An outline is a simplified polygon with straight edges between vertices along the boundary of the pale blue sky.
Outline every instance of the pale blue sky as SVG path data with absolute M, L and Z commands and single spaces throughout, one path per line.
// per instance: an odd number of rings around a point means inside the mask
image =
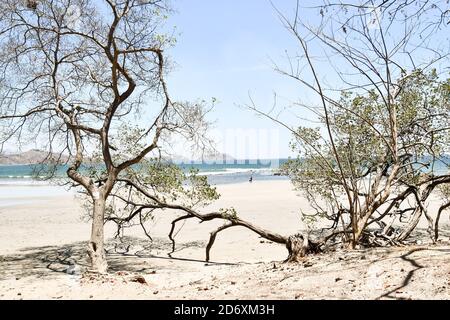
M 269 139 L 265 144 L 262 136 L 257 134 L 259 139 L 257 145 L 241 150 L 228 140 L 223 151 L 239 158 L 250 158 L 285 157 L 292 155 L 289 149 L 290 133 L 269 120 L 258 117 L 253 113 L 237 106 L 249 103 L 249 93 L 261 109 L 269 110 L 273 103 L 273 92 L 277 93 L 278 110 L 288 106 L 294 101 L 318 103 L 318 97 L 298 83 L 274 71 L 274 62 L 282 66 L 287 66 L 286 51 L 292 56 L 300 51 L 298 42 L 285 28 L 279 18 L 272 3 L 285 15 L 293 18 L 297 0 L 245 0 L 173 0 L 173 7 L 178 11 L 170 18 L 168 26 L 175 25 L 179 33 L 177 45 L 168 53 L 178 65 L 170 76 L 171 94 L 178 99 L 187 100 L 216 98 L 220 101 L 210 118 L 217 119 L 216 128 L 222 133 L 231 128 L 257 129 L 270 134 L 275 129 L 280 130 L 275 134 L 277 142 Z M 318 75 L 322 82 L 336 88 L 343 83 L 332 68 L 331 64 L 338 68 L 345 68 L 338 57 L 331 57 L 330 62 L 323 58 L 322 47 L 312 44 L 310 48 Z M 389 46 L 393 47 L 409 26 L 394 23 L 385 35 Z M 429 39 L 434 46 L 448 52 L 449 48 L 448 34 L 444 27 Z M 298 108 L 283 112 L 282 119 L 294 125 L 302 125 L 306 124 L 299 118 L 305 116 L 304 110 Z M 299 15 L 303 22 L 310 21 L 317 22 L 321 19 L 318 9 L 305 11 L 300 9 Z M 425 50 L 415 50 L 413 54 L 417 62 L 424 58 L 427 62 L 433 53 Z M 352 76 L 345 74 L 349 79 L 353 78 L 354 83 L 359 84 L 368 82 L 359 75 Z M 302 0 L 300 6 L 320 5 L 322 1 Z M 417 34 L 412 35 L 411 45 L 422 43 Z M 403 66 L 408 66 L 410 60 L 405 54 Z M 302 77 L 308 77 L 310 71 L 301 72 Z M 412 5 L 408 10 L 417 10 Z M 336 37 L 345 36 L 343 32 Z M 349 70 L 341 69 L 344 74 Z M 449 5 L 442 5 L 444 10 Z
M 219 151 L 227 153 L 237 158 L 284 158 L 291 155 L 289 143 L 292 137 L 288 131 L 267 119 L 259 117 L 241 106 L 250 103 L 250 94 L 261 110 L 270 110 L 273 104 L 273 94 L 277 94 L 277 111 L 282 110 L 298 100 L 309 105 L 319 102 L 318 97 L 297 82 L 279 74 L 274 69 L 274 63 L 287 70 L 287 60 L 286 51 L 291 57 L 300 51 L 298 42 L 285 28 L 279 18 L 270 0 L 172 0 L 172 5 L 176 12 L 170 16 L 166 26 L 171 30 L 175 25 L 177 44 L 165 52 L 176 64 L 167 79 L 172 98 L 176 100 L 193 101 L 200 99 L 209 100 L 213 97 L 219 100 L 208 119 L 216 121 L 212 133 L 217 139 Z M 338 57 L 331 57 L 330 62 L 323 58 L 323 52 L 319 45 L 311 43 L 309 48 L 320 80 L 328 86 L 338 88 L 343 83 L 332 67 L 345 68 Z M 306 118 L 305 109 L 294 107 L 283 112 L 281 118 L 290 124 L 298 126 L 307 124 L 300 118 Z M 296 0 L 272 0 L 273 4 L 284 14 L 292 18 L 295 12 Z M 305 11 L 300 9 L 301 22 L 313 21 L 315 25 L 320 20 L 319 9 Z M 434 34 L 433 42 L 449 50 L 449 39 L 444 28 L 440 34 Z M 401 36 L 404 26 L 400 24 L 392 27 L 386 35 L 389 39 Z M 322 1 L 302 0 L 301 6 L 318 5 Z M 416 50 L 414 55 L 429 59 L 429 52 Z M 300 73 L 302 78 L 311 77 L 308 68 Z M 190 156 L 179 150 L 177 146 L 173 146 L 175 153 Z M 356 74 L 354 81 L 363 83 L 360 75 Z M 238 141 L 247 138 L 246 142 Z M 346 74 L 348 78 L 354 77 Z
M 215 96 L 219 102 L 209 119 L 217 119 L 215 126 L 220 131 L 237 129 L 255 129 L 257 133 L 279 129 L 279 142 L 269 141 L 265 149 L 272 148 L 270 155 L 285 157 L 290 153 L 288 143 L 291 136 L 287 131 L 277 127 L 271 121 L 257 117 L 250 111 L 242 109 L 237 105 L 249 103 L 249 92 L 262 108 L 269 109 L 272 104 L 274 91 L 279 95 L 279 105 L 286 104 L 282 97 L 295 98 L 299 93 L 299 85 L 276 73 L 272 60 L 279 62 L 285 59 L 285 50 L 294 46 L 295 42 L 284 28 L 271 4 L 268 0 L 229 0 L 225 1 L 215 0 L 173 0 L 173 7 L 178 11 L 169 20 L 169 25 L 175 25 L 179 33 L 177 45 L 168 53 L 178 65 L 169 78 L 172 95 L 179 99 L 192 100 L 199 98 L 208 99 Z M 289 13 L 295 8 L 295 0 L 277 1 L 277 6 Z M 253 158 L 258 156 L 264 158 L 269 150 L 249 150 L 247 156 Z M 221 151 L 232 153 L 234 147 L 228 141 L 226 150 Z M 234 154 L 239 157 L 243 155 Z

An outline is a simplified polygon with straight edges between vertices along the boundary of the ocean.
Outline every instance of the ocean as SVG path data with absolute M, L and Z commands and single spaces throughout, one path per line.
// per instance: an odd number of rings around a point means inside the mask
M 230 163 L 219 163 L 215 162 L 197 163 L 193 162 L 189 163 L 176 163 L 179 167 L 186 171 L 192 168 L 198 169 L 200 175 L 206 175 L 210 184 L 213 185 L 246 182 L 252 177 L 253 181 L 264 180 L 278 180 L 289 179 L 285 176 L 281 176 L 276 174 L 281 166 L 289 160 L 285 158 L 280 159 L 246 160 L 235 160 Z M 40 181 L 33 178 L 36 166 L 30 165 L 0 165 L 0 185 L 48 185 L 49 181 Z M 444 157 L 443 162 L 435 162 L 435 172 L 439 174 L 447 174 L 450 164 L 450 157 Z M 56 172 L 56 176 L 64 178 L 66 177 L 67 166 L 60 166 Z M 426 172 L 431 168 L 422 168 Z M 425 162 L 430 160 L 424 157 Z
M 69 191 L 67 187 L 60 186 L 52 181 L 44 181 L 37 179 L 33 179 L 35 166 L 31 165 L 0 165 L 0 211 L 11 206 L 22 204 L 32 203 L 38 201 L 44 201 L 48 197 L 53 197 L 56 195 L 63 195 L 74 190 Z M 273 160 L 264 160 L 254 161 L 250 160 L 242 161 L 235 161 L 232 163 L 182 163 L 176 164 L 186 171 L 191 168 L 195 168 L 199 170 L 199 174 L 207 176 L 208 180 L 211 185 L 220 185 L 234 183 L 248 183 L 251 176 L 253 184 L 259 181 L 276 180 L 287 180 L 289 177 L 281 176 L 276 174 L 280 166 L 289 159 L 277 159 Z M 446 158 L 443 163 L 435 163 L 437 171 L 441 174 L 448 173 L 448 166 L 450 163 L 450 158 Z M 62 177 L 66 177 L 66 172 L 67 166 L 60 166 L 57 171 L 57 176 Z
M 53 197 L 57 195 L 62 195 L 75 191 L 59 185 L 54 181 L 49 181 L 33 179 L 34 173 L 36 166 L 30 165 L 0 165 L 0 214 L 2 209 L 6 209 L 11 206 L 22 205 L 43 201 L 48 197 Z M 248 182 L 251 176 L 254 182 L 265 180 L 285 180 L 289 177 L 275 175 L 279 166 L 287 161 L 287 159 L 275 159 L 277 160 L 243 161 L 236 161 L 226 164 L 208 163 L 196 164 L 198 163 L 178 164 L 183 170 L 187 171 L 191 168 L 195 168 L 199 170 L 199 175 L 206 175 L 211 185 L 217 185 Z M 56 172 L 56 177 L 66 178 L 67 166 L 60 166 Z
M 266 160 L 235 160 L 231 163 L 177 163 L 179 167 L 186 171 L 192 168 L 198 169 L 200 175 L 206 175 L 210 184 L 213 185 L 246 182 L 252 177 L 253 181 L 264 180 L 278 180 L 289 179 L 284 176 L 275 175 L 279 167 L 289 159 L 268 159 Z M 48 185 L 49 182 L 33 179 L 34 173 L 36 166 L 30 165 L 2 165 L 0 168 L 0 185 Z M 56 176 L 65 177 L 65 172 L 68 166 L 61 166 L 57 169 Z

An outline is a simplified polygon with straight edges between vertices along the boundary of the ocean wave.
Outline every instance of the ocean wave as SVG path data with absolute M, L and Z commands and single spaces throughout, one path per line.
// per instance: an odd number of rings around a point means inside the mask
M 8 175 L 7 178 L 12 179 L 31 179 L 34 178 L 30 175 Z M 2 178 L 4 177 L 0 177 L 0 179 Z
M 256 175 L 273 175 L 273 170 L 269 168 L 225 168 L 227 169 L 223 169 L 212 171 L 201 171 L 197 174 L 205 176 L 226 175 L 231 175 L 246 174 L 250 175 L 252 173 Z
M 33 186 L 35 185 L 40 186 L 44 186 L 51 185 L 50 181 L 45 181 L 35 180 L 30 177 L 12 176 L 14 177 L 3 178 L 5 177 L 0 177 L 0 186 L 3 185 L 25 186 Z

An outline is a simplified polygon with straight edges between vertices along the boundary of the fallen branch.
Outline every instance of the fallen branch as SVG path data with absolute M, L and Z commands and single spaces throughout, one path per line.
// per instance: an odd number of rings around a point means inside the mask
M 218 219 L 226 221 L 226 223 L 210 233 L 209 241 L 206 247 L 206 261 L 210 261 L 210 252 L 218 233 L 235 226 L 242 226 L 254 232 L 260 236 L 270 241 L 286 245 L 289 255 L 285 262 L 298 262 L 305 256 L 308 254 L 322 252 L 321 247 L 324 242 L 317 242 L 311 241 L 308 237 L 301 234 L 292 235 L 288 237 L 280 235 L 276 233 L 268 231 L 240 218 L 235 215 L 231 215 L 225 212 L 217 212 L 205 214 L 196 213 L 195 215 L 189 213 L 173 220 L 171 229 L 169 233 L 169 238 L 172 242 L 172 251 L 169 255 L 175 252 L 176 244 L 173 234 L 177 223 L 184 220 L 195 218 L 199 219 L 202 222 Z

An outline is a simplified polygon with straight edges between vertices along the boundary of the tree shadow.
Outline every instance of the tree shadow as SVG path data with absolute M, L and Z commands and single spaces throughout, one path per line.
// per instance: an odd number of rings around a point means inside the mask
M 415 268 L 408 273 L 402 282 L 402 284 L 376 298 L 377 300 L 382 298 L 401 299 L 406 299 L 393 295 L 393 294 L 398 291 L 406 287 L 410 284 L 411 280 L 416 272 L 422 269 L 426 268 L 426 266 L 422 265 L 415 259 L 410 256 L 415 253 L 421 251 L 436 251 L 450 253 L 450 249 L 420 248 L 415 248 L 400 256 L 401 259 L 411 264 Z
M 85 257 L 86 242 L 78 242 L 61 246 L 30 247 L 22 249 L 19 253 L 0 256 L 0 279 L 2 280 L 14 277 L 21 278 L 31 276 L 41 278 L 53 277 L 59 273 L 66 272 L 70 266 L 77 265 L 83 267 L 87 266 L 87 260 Z
M 410 237 L 409 237 L 403 242 L 406 244 L 416 244 L 418 240 L 419 241 L 423 243 L 432 243 L 432 240 L 428 229 L 426 228 L 421 228 L 417 227 L 412 233 Z M 445 241 L 450 238 L 450 225 L 448 224 L 442 223 L 439 229 L 439 241 Z M 433 236 L 434 238 L 434 234 L 433 232 Z
M 69 244 L 57 246 L 27 247 L 14 254 L 0 256 L 0 280 L 29 277 L 46 278 L 46 279 L 58 277 L 62 274 L 72 274 L 88 269 L 89 263 L 86 251 L 87 246 L 87 242 L 77 242 Z M 164 267 L 156 263 L 151 263 L 151 260 L 170 260 L 184 262 L 190 262 L 206 264 L 205 260 L 202 260 L 164 256 L 164 252 L 171 252 L 171 242 L 164 239 L 155 239 L 152 241 L 136 238 L 128 238 L 122 240 L 112 239 L 106 242 L 107 257 L 110 271 L 112 272 L 123 271 L 133 273 L 137 272 L 144 273 L 147 271 L 154 271 Z M 186 248 L 204 248 L 204 242 L 198 241 L 182 243 L 179 251 Z M 212 262 L 208 262 L 207 265 L 219 265 L 223 264 L 232 265 L 228 263 Z M 169 264 L 163 268 L 172 268 Z

